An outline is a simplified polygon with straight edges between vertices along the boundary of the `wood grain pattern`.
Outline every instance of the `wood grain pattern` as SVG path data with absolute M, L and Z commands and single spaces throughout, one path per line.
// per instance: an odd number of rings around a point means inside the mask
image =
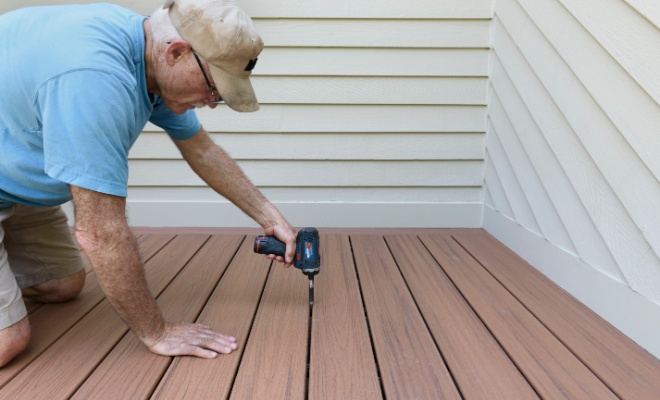
M 129 331 L 106 300 L 100 299 L 93 271 L 79 300 L 59 305 L 44 305 L 35 311 L 34 342 L 22 358 L 0 370 L 0 398 L 7 399 L 171 399 L 396 399 L 528 399 L 539 398 L 656 399 L 660 363 L 611 327 L 591 318 L 590 312 L 520 260 L 482 230 L 460 229 L 321 230 L 322 272 L 316 279 L 316 304 L 310 318 L 306 277 L 294 269 L 286 270 L 253 251 L 253 236 L 261 230 L 192 228 L 143 229 L 139 246 L 151 249 L 145 269 L 152 290 L 168 319 L 196 320 L 238 338 L 239 350 L 209 361 L 192 357 L 160 357 L 149 352 Z
M 271 262 L 266 257 L 253 253 L 253 236 L 248 236 L 240 248 L 234 259 L 211 296 L 197 322 L 218 328 L 223 332 L 236 338 L 239 348 L 231 354 L 222 356 L 214 360 L 202 360 L 190 357 L 177 357 L 173 361 L 153 395 L 152 399 L 226 399 L 230 392 L 249 337 L 250 331 L 265 282 L 271 267 Z
M 133 332 L 128 332 L 76 392 L 72 399 L 93 399 L 103 397 L 121 399 L 144 399 L 148 398 L 173 358 L 159 356 L 150 352 Z M 243 237 L 227 235 L 212 237 L 200 250 L 175 279 L 157 299 L 166 321 L 193 323 L 233 257 Z M 120 381 L 123 385 L 116 385 Z
M 310 354 L 309 391 L 308 399 L 335 399 L 339 400 L 350 399 L 376 400 L 382 398 L 374 356 L 369 338 L 369 334 L 357 280 L 348 237 L 344 235 L 321 235 L 321 253 L 322 267 L 315 280 L 315 303 L 312 314 L 312 325 Z
M 382 237 L 376 236 L 354 236 L 351 240 L 374 347 L 386 398 L 402 399 L 433 398 L 459 399 L 460 395 L 429 332 L 401 275 Z
M 93 271 L 87 275 L 85 284 L 79 296 L 73 301 L 60 304 L 44 304 L 29 316 L 32 332 L 29 347 L 8 365 L 0 370 L 0 387 L 2 387 L 27 366 L 67 331 L 72 326 L 103 300 L 104 296 Z M 155 234 L 146 236 L 138 245 L 143 259 L 150 259 L 153 255 L 174 238 L 175 234 Z
M 504 288 L 456 242 L 448 235 L 438 235 L 433 237 L 421 236 L 422 241 L 500 344 L 537 392 L 543 398 L 576 398 L 618 399 L 615 395 L 586 367 L 514 297 Z
M 307 278 L 294 268 L 285 269 L 278 265 L 272 268 L 247 342 L 239 370 L 231 392 L 230 399 L 286 399 L 293 400 L 305 398 L 305 388 L 309 315 L 308 290 Z
M 412 293 L 419 308 L 443 355 L 464 399 L 499 399 L 503 400 L 518 399 L 534 399 L 538 396 L 463 297 L 417 238 L 413 236 L 385 236 L 388 245 Z M 510 379 L 500 379 L 504 373 Z
M 29 397 L 33 399 L 50 400 L 69 397 L 85 379 L 91 369 L 97 365 L 129 329 L 114 311 L 108 301 L 104 299 L 90 312 L 68 330 L 65 335 L 33 361 L 0 391 L 0 397 L 15 398 Z M 155 296 L 169 283 L 179 270 L 192 256 L 208 237 L 208 235 L 190 235 L 177 237 L 145 264 L 146 277 L 151 291 Z M 161 268 L 168 264 L 171 268 Z M 53 371 L 54 365 L 58 367 Z M 45 326 L 42 330 L 48 330 Z
M 534 269 L 512 252 L 504 247 L 493 237 L 482 232 L 478 234 L 454 234 L 455 239 L 474 257 L 504 286 L 518 299 L 583 362 L 611 388 L 621 399 L 656 399 L 660 393 L 660 361 L 645 351 L 571 296 Z

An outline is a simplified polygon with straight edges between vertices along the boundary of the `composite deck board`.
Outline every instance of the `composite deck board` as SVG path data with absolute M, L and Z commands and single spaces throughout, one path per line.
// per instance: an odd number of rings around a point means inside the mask
M 237 375 L 229 399 L 286 399 L 293 400 L 305 398 L 307 351 L 309 331 L 309 310 L 307 278 L 295 269 L 285 269 L 276 264 L 270 272 L 249 337 Z
M 440 348 L 465 400 L 499 399 L 506 400 L 515 399 L 534 399 L 539 397 L 529 384 L 453 284 L 417 238 L 413 236 L 387 235 L 386 241 L 421 311 L 428 326 Z M 510 378 L 502 379 L 503 375 Z
M 119 399 L 148 399 L 172 360 L 166 357 L 160 357 L 148 351 L 139 339 L 132 332 L 128 332 L 115 348 L 111 351 L 75 394 L 72 399 L 94 399 L 104 397 Z M 164 318 L 169 321 L 186 322 L 194 322 L 201 311 L 219 279 L 227 267 L 242 239 L 240 236 L 217 236 L 208 241 L 156 300 L 163 311 Z M 199 240 L 207 240 L 203 236 Z M 122 382 L 121 386 L 116 384 Z
M 541 397 L 551 399 L 589 399 L 618 399 L 615 395 L 518 301 L 503 287 L 449 235 L 437 235 L 432 237 L 422 236 L 422 241 L 485 324 Z
M 382 397 L 374 355 L 369 338 L 369 334 L 349 241 L 347 235 L 321 235 L 321 243 L 322 275 L 315 281 L 315 304 L 312 311 L 312 325 L 310 349 L 309 400 L 324 399 L 378 400 Z
M 382 383 L 386 397 L 393 399 L 413 399 L 424 398 L 461 399 L 460 394 L 450 375 L 431 335 L 382 237 L 378 236 L 354 236 L 351 240 L 377 361 L 380 369 Z
M 82 383 L 88 375 L 129 329 L 113 310 L 108 301 L 104 299 L 89 313 L 80 320 L 55 343 L 35 359 L 0 391 L 0 397 L 11 399 L 25 398 L 51 400 L 69 398 Z M 187 235 L 175 238 L 145 264 L 146 276 L 151 292 L 157 295 L 201 246 L 200 235 Z M 166 264 L 170 268 L 161 268 Z
M 271 265 L 270 260 L 253 252 L 253 240 L 245 240 L 206 305 L 197 322 L 210 326 L 225 334 L 236 337 L 239 348 L 229 355 L 224 355 L 212 360 L 202 360 L 190 357 L 178 357 L 174 359 L 151 398 L 158 399 L 225 399 L 229 396 L 241 359 Z M 273 339 L 272 345 L 278 341 Z
M 307 278 L 294 268 L 286 269 L 251 250 L 256 230 L 173 228 L 138 231 L 137 238 L 150 288 L 169 321 L 196 321 L 238 338 L 239 349 L 211 360 L 188 357 L 163 357 L 151 354 L 127 328 L 104 297 L 90 265 L 85 287 L 78 299 L 64 304 L 30 305 L 33 336 L 28 350 L 0 371 L 0 399 L 269 399 L 486 399 L 657 399 L 659 392 L 660 362 L 598 317 L 480 229 L 321 230 L 322 271 L 316 278 L 316 302 L 310 314 L 307 293 Z
M 660 361 L 641 348 L 581 303 L 553 283 L 510 250 L 504 247 L 491 236 L 479 230 L 471 233 L 455 235 L 457 241 L 512 293 L 574 353 L 622 399 L 639 400 L 660 398 Z
M 4 387 L 11 379 L 19 373 L 77 322 L 104 299 L 104 297 L 94 272 L 90 272 L 87 276 L 82 292 L 76 299 L 70 302 L 59 304 L 44 304 L 29 315 L 30 322 L 32 329 L 31 338 L 28 348 L 22 353 L 9 365 L 0 370 L 0 388 Z M 171 234 L 153 234 L 141 242 L 139 248 L 142 258 L 148 260 L 153 256 L 175 236 Z

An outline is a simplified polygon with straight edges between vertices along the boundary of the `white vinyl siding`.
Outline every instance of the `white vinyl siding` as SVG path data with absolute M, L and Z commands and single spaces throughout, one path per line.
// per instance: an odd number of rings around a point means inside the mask
M 296 225 L 355 227 L 451 227 L 479 227 L 481 223 L 485 120 L 487 94 L 491 10 L 489 1 L 421 1 L 407 5 L 397 2 L 275 2 L 248 0 L 238 2 L 253 18 L 266 46 L 251 78 L 262 108 L 254 114 L 239 114 L 223 107 L 215 110 L 204 109 L 197 112 L 206 130 L 232 155 L 254 183 Z M 159 129 L 149 124 L 130 153 L 129 206 L 130 222 L 136 225 L 189 225 L 254 226 L 239 210 L 206 188 L 204 183 L 185 165 L 173 144 Z
M 251 79 L 262 108 L 254 114 L 239 114 L 222 106 L 215 110 L 203 109 L 197 112 L 207 132 L 234 157 L 250 178 L 295 226 L 344 227 L 480 227 L 482 222 L 482 195 L 492 6 L 490 0 L 353 1 L 238 0 L 239 5 L 251 16 L 266 45 Z M 228 201 L 216 195 L 189 169 L 167 136 L 150 123 L 130 153 L 128 213 L 132 225 L 161 226 L 257 226 Z M 162 0 L 136 2 L 121 0 L 114 2 L 146 15 L 162 4 Z M 52 0 L 5 1 L 0 12 L 21 6 L 55 4 Z
M 497 0 L 494 13 L 486 151 L 485 196 L 485 228 L 516 250 L 523 253 L 521 230 L 543 239 L 556 249 L 576 259 L 575 268 L 589 268 L 656 304 L 660 304 L 660 191 L 660 105 L 660 34 L 657 23 L 659 3 L 631 0 Z M 595 294 L 600 286 L 596 281 L 570 282 L 563 286 L 582 287 L 571 291 L 607 317 L 618 313 L 622 321 L 632 310 L 622 303 L 618 309 L 588 302 L 589 298 L 615 296 L 614 292 Z M 660 343 L 641 331 L 650 329 L 649 317 L 644 315 L 627 326 L 617 325 L 624 330 L 637 325 L 630 333 L 657 353 Z M 543 271 L 557 280 L 573 273 L 559 262 Z M 504 220 L 514 221 L 521 229 L 501 229 Z

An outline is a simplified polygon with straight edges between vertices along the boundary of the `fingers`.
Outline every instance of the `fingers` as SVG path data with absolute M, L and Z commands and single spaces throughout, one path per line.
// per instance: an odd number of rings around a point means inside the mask
M 295 244 L 295 236 L 293 240 L 286 241 L 286 245 L 285 262 L 285 267 L 292 266 L 295 253 L 296 242 Z
M 265 231 L 266 235 L 273 235 L 286 244 L 286 248 L 284 257 L 280 256 L 273 256 L 268 258 L 285 264 L 284 267 L 287 268 L 293 265 L 296 243 L 296 231 L 287 223 L 284 224 L 276 225 L 266 228 Z
M 285 258 L 281 256 L 277 256 L 273 254 L 269 254 L 268 256 L 267 254 L 267 258 L 277 261 L 281 263 L 285 263 L 284 266 L 284 268 L 288 268 L 293 265 L 293 262 L 287 263 L 285 262 Z
M 239 347 L 238 346 L 234 337 L 221 334 L 206 326 L 199 324 L 167 324 L 160 340 L 150 347 L 150 350 L 158 354 L 169 356 L 173 356 L 190 355 L 202 358 L 214 358 L 221 354 L 228 354 Z

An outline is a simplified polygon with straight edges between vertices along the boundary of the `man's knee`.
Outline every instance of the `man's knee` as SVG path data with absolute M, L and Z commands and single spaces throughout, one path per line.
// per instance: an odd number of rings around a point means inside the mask
M 28 345 L 30 337 L 30 326 L 27 316 L 18 322 L 4 329 L 0 330 L 0 368 L 7 364 L 23 351 Z
M 81 292 L 85 282 L 86 273 L 83 269 L 81 271 L 65 277 L 48 281 L 26 288 L 22 289 L 23 296 L 39 302 L 52 303 L 65 302 L 73 299 Z

